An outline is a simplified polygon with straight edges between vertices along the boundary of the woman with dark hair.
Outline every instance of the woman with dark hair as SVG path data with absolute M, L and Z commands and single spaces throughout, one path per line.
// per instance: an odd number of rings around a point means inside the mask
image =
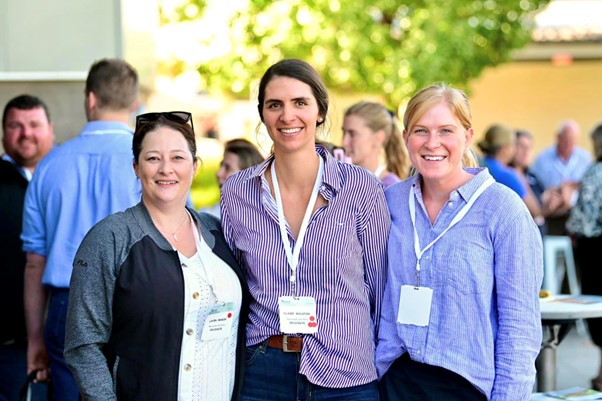
M 262 164 L 230 177 L 222 188 L 222 226 L 227 240 L 244 270 L 251 290 L 250 316 L 247 325 L 247 364 L 245 369 L 242 399 L 284 401 L 304 399 L 321 400 L 378 400 L 374 354 L 386 268 L 386 243 L 390 222 L 381 185 L 376 177 L 361 167 L 336 161 L 324 146 L 316 143 L 316 132 L 324 126 L 328 110 L 328 94 L 319 76 L 309 64 L 300 60 L 291 59 L 278 62 L 268 69 L 260 81 L 258 96 L 259 116 L 274 144 L 272 154 Z
M 243 138 L 236 138 L 226 142 L 225 144 L 223 157 L 216 175 L 220 189 L 227 178 L 240 171 L 258 164 L 265 160 L 255 145 Z
M 224 148 L 223 157 L 216 175 L 217 180 L 220 190 L 227 179 L 234 174 L 245 169 L 260 163 L 265 159 L 254 144 L 243 138 L 236 138 L 226 142 Z M 220 218 L 220 204 L 219 203 L 203 209 L 200 211 L 209 213 Z
M 142 200 L 138 205 L 103 219 L 90 230 L 80 245 L 74 260 L 68 309 L 65 357 L 75 377 L 83 400 L 237 400 L 240 387 L 240 372 L 244 350 L 244 329 L 247 300 L 247 287 L 241 271 L 222 234 L 219 222 L 214 216 L 197 213 L 185 205 L 197 166 L 196 145 L 190 112 L 166 112 L 137 115 L 133 144 L 133 168 L 142 185 Z

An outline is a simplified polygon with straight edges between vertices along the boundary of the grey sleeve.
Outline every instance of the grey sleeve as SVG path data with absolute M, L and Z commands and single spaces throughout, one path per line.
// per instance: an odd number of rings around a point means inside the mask
M 65 359 L 74 376 L 83 400 L 98 401 L 116 400 L 112 376 L 106 359 L 102 351 L 110 337 L 112 325 L 112 306 L 114 290 L 121 258 L 118 254 L 119 242 L 125 242 L 128 235 L 119 235 L 119 223 L 114 219 L 105 219 L 92 228 L 81 243 L 74 260 L 70 288 L 66 327 L 65 352 Z

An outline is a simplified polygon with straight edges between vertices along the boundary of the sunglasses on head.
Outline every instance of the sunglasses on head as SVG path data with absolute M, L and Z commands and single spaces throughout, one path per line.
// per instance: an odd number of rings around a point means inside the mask
M 171 111 L 169 112 L 153 112 L 142 114 L 136 116 L 136 127 L 137 129 L 140 125 L 156 121 L 161 117 L 163 117 L 171 121 L 183 124 L 186 124 L 190 122 L 193 132 L 194 130 L 192 115 L 190 112 L 180 111 Z

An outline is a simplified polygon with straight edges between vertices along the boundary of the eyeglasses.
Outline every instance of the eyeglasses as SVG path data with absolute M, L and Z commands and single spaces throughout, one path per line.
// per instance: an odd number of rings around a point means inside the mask
M 172 111 L 170 112 L 153 112 L 142 114 L 136 116 L 136 130 L 140 125 L 156 121 L 161 117 L 163 117 L 171 121 L 183 124 L 187 124 L 189 122 L 194 133 L 194 128 L 193 124 L 192 115 L 190 112 L 180 111 Z

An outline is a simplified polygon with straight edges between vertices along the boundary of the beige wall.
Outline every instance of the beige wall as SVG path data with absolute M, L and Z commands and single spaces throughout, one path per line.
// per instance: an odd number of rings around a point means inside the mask
M 142 87 L 147 90 L 153 87 L 156 73 L 156 50 L 154 33 L 158 24 L 158 0 L 58 0 L 47 2 L 35 0 L 0 0 L 0 114 L 8 101 L 15 96 L 25 93 L 36 95 L 47 103 L 54 123 L 57 142 L 61 143 L 77 135 L 86 121 L 83 107 L 85 80 L 91 64 L 101 58 L 123 57 L 137 69 Z M 0 143 L 0 155 L 4 151 Z
M 17 82 L 13 81 L 5 82 L 0 81 L 0 114 L 10 99 L 23 93 L 32 94 L 39 97 L 47 104 L 55 130 L 56 142 L 61 143 L 72 137 L 76 136 L 86 121 L 84 110 L 84 91 L 85 83 L 81 81 L 36 81 L 32 82 L 22 81 Z M 4 151 L 0 143 L 0 154 Z
M 532 132 L 536 137 L 535 144 L 537 151 L 554 143 L 554 131 L 563 119 L 570 118 L 575 119 L 582 127 L 580 145 L 591 152 L 589 132 L 597 123 L 602 122 L 602 60 L 576 61 L 566 66 L 555 66 L 549 61 L 519 61 L 489 69 L 477 80 L 472 83 L 470 99 L 472 108 L 476 143 L 490 124 L 499 122 L 526 129 Z

